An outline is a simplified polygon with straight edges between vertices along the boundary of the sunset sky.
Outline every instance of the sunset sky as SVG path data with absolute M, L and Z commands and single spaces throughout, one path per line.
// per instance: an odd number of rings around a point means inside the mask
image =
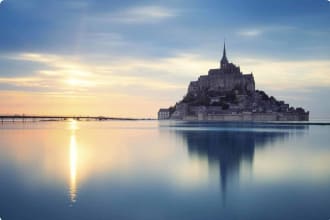
M 101 0 L 5 0 L 0 2 L 0 114 L 36 114 L 93 115 L 133 117 L 155 117 L 159 108 L 173 105 L 185 95 L 190 81 L 196 80 L 199 75 L 207 73 L 208 69 L 218 67 L 222 52 L 223 42 L 226 38 L 228 60 L 240 66 L 244 73 L 254 72 L 256 87 L 296 107 L 303 107 L 311 112 L 311 118 L 320 117 L 330 117 L 330 3 L 326 0 L 288 0 L 284 1 L 256 0 L 169 0 L 165 1 Z

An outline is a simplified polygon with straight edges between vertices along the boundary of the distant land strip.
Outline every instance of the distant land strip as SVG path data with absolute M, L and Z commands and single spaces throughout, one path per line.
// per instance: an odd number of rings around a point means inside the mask
M 5 121 L 55 121 L 76 120 L 83 120 L 87 121 L 92 120 L 96 121 L 115 120 L 156 120 L 152 118 L 138 118 L 120 117 L 116 117 L 96 116 L 58 116 L 54 115 L 50 116 L 44 115 L 18 115 L 14 114 L 16 115 L 0 115 L 0 121 L 4 122 Z
M 141 118 L 119 117 L 93 116 L 72 116 L 40 115 L 20 115 L 16 114 L 14 115 L 0 115 L 0 122 L 34 122 L 43 121 L 64 121 L 68 120 L 87 121 L 107 121 L 111 120 L 132 121 L 147 121 L 158 120 L 154 118 Z M 315 121 L 305 122 L 307 121 L 302 122 L 298 121 L 287 122 L 271 121 L 265 122 L 267 121 L 252 121 L 248 122 L 226 121 L 197 121 L 199 122 L 193 121 L 180 121 L 184 123 L 188 123 L 191 125 L 198 124 L 200 125 L 204 123 L 207 124 L 238 124 L 236 125 L 243 124 L 254 124 L 277 125 L 330 125 L 330 121 L 323 122 Z M 175 121 L 177 120 L 172 120 Z

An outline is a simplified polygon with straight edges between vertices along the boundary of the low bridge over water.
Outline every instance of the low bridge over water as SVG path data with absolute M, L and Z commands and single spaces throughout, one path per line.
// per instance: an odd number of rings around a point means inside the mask
M 127 118 L 114 117 L 96 116 L 59 116 L 61 115 L 56 116 L 34 115 L 0 115 L 0 120 L 1 122 L 5 122 L 9 121 L 12 122 L 19 121 L 23 122 L 28 121 L 56 121 L 75 120 L 95 121 L 112 120 L 150 120 L 152 119 L 147 119 Z

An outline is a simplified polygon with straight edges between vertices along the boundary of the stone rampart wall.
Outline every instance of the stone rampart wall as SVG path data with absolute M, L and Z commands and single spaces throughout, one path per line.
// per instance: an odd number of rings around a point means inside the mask
M 210 115 L 212 114 L 207 115 L 203 114 L 184 116 L 182 120 L 195 121 L 202 121 L 200 120 L 207 121 L 308 121 L 309 119 L 309 114 L 307 113 L 242 113 L 240 114 L 218 114 Z

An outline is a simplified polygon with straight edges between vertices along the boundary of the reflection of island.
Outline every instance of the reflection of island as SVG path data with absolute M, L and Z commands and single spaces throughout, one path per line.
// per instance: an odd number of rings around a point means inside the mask
M 309 127 L 301 125 L 295 126 L 288 126 L 284 129 L 276 129 L 276 126 L 255 129 L 251 128 L 238 129 L 232 128 L 217 129 L 212 126 L 208 129 L 197 130 L 191 129 L 192 125 L 188 125 L 189 129 L 185 129 L 180 126 L 180 129 L 174 129 L 177 135 L 183 138 L 187 145 L 189 154 L 207 159 L 209 164 L 215 164 L 219 169 L 220 175 L 221 189 L 224 197 L 225 196 L 229 180 L 234 177 L 239 175 L 240 168 L 243 161 L 251 165 L 252 165 L 254 156 L 255 149 L 267 146 L 279 141 L 283 141 L 288 138 L 293 134 L 304 134 L 301 131 Z

